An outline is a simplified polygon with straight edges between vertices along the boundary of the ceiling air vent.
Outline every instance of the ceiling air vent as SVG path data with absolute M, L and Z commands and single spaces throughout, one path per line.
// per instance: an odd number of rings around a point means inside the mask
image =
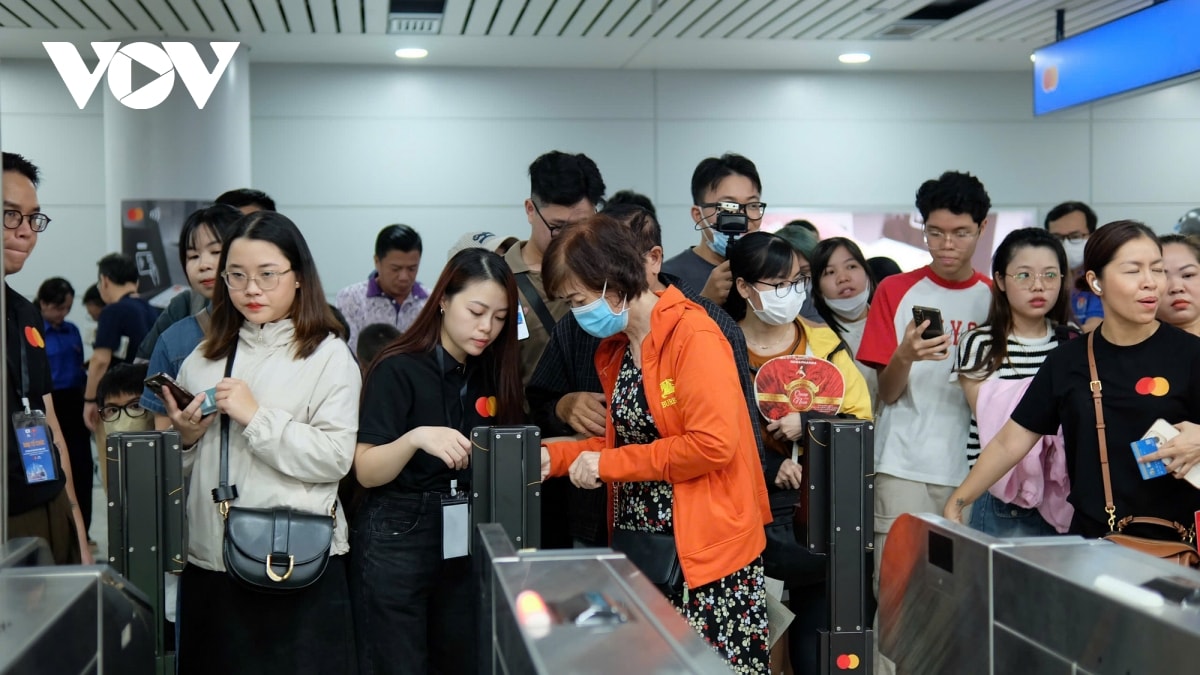
M 440 33 L 445 4 L 445 0 L 391 0 L 389 7 L 387 34 L 418 35 L 435 35 Z
M 898 21 L 882 29 L 871 37 L 877 39 L 908 39 L 929 28 L 944 23 L 977 6 L 984 4 L 988 0 L 934 0 L 923 7 L 909 14 Z
M 933 26 L 939 25 L 943 21 L 933 20 L 901 20 L 888 26 L 871 36 L 873 39 L 906 39 L 910 38 L 924 30 Z

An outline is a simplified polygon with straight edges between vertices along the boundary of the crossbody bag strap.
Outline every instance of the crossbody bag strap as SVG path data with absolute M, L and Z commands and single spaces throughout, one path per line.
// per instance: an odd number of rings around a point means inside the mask
M 538 317 L 547 334 L 553 331 L 556 321 L 537 291 L 527 272 L 522 272 L 514 275 L 522 295 Z
M 236 499 L 238 495 L 236 485 L 229 485 L 229 434 L 230 420 L 228 414 L 220 413 L 221 437 L 219 472 L 219 486 L 212 490 L 213 502 L 218 503 L 223 516 L 227 515 L 230 501 Z M 237 349 L 238 337 L 235 335 L 234 342 L 226 359 L 224 378 L 231 377 L 233 364 Z
M 1106 504 L 1105 511 L 1108 515 L 1109 532 L 1115 531 L 1116 518 L 1114 501 L 1111 484 L 1102 401 L 1102 387 L 1098 375 L 1093 346 L 1094 342 L 1095 330 L 1088 333 L 1087 342 L 1087 353 L 1090 379 L 1089 387 L 1091 391 L 1095 409 L 1096 427 L 1099 443 L 1099 456 Z

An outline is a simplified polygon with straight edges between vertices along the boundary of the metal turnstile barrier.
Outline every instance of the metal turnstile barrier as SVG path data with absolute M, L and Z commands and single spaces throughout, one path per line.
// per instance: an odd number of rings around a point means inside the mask
M 1200 653 L 1200 573 L 1102 540 L 1087 540 L 1074 536 L 998 539 L 930 514 L 900 516 L 890 531 L 881 572 L 879 600 L 880 651 L 894 661 L 899 675 L 980 674 L 1007 675 L 1153 675 L 1196 672 L 1195 655 Z
M 569 674 L 626 674 L 651 675 L 728 673 L 730 668 L 647 579 L 622 554 L 606 549 L 584 549 L 517 552 L 502 525 L 483 523 L 474 530 L 474 563 L 480 586 L 480 672 L 486 675 Z M 545 611 L 536 611 L 540 600 Z

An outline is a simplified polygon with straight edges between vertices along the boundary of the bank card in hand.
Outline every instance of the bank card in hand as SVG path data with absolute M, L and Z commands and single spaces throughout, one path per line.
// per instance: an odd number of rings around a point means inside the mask
M 1164 420 L 1158 419 L 1151 427 L 1143 438 L 1130 444 L 1137 460 L 1144 456 L 1156 452 L 1160 444 L 1176 436 L 1180 432 Z M 1143 480 L 1160 477 L 1169 474 L 1166 464 L 1161 460 L 1156 460 L 1151 462 L 1144 463 L 1139 461 L 1137 465 Z

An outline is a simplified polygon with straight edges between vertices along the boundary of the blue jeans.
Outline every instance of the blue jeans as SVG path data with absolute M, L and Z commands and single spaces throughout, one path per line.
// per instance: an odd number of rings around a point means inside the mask
M 1049 536 L 1058 534 L 1054 527 L 1047 523 L 1036 509 L 1025 508 L 1004 502 L 986 491 L 973 505 L 970 517 L 970 527 L 993 536 L 1005 538 L 1012 537 Z
M 370 675 L 377 673 L 446 674 L 476 673 L 477 607 L 479 600 L 469 555 L 445 561 L 442 556 L 443 520 L 439 493 L 402 493 L 384 488 L 372 490 L 354 518 L 351 530 L 350 584 L 361 674 Z

